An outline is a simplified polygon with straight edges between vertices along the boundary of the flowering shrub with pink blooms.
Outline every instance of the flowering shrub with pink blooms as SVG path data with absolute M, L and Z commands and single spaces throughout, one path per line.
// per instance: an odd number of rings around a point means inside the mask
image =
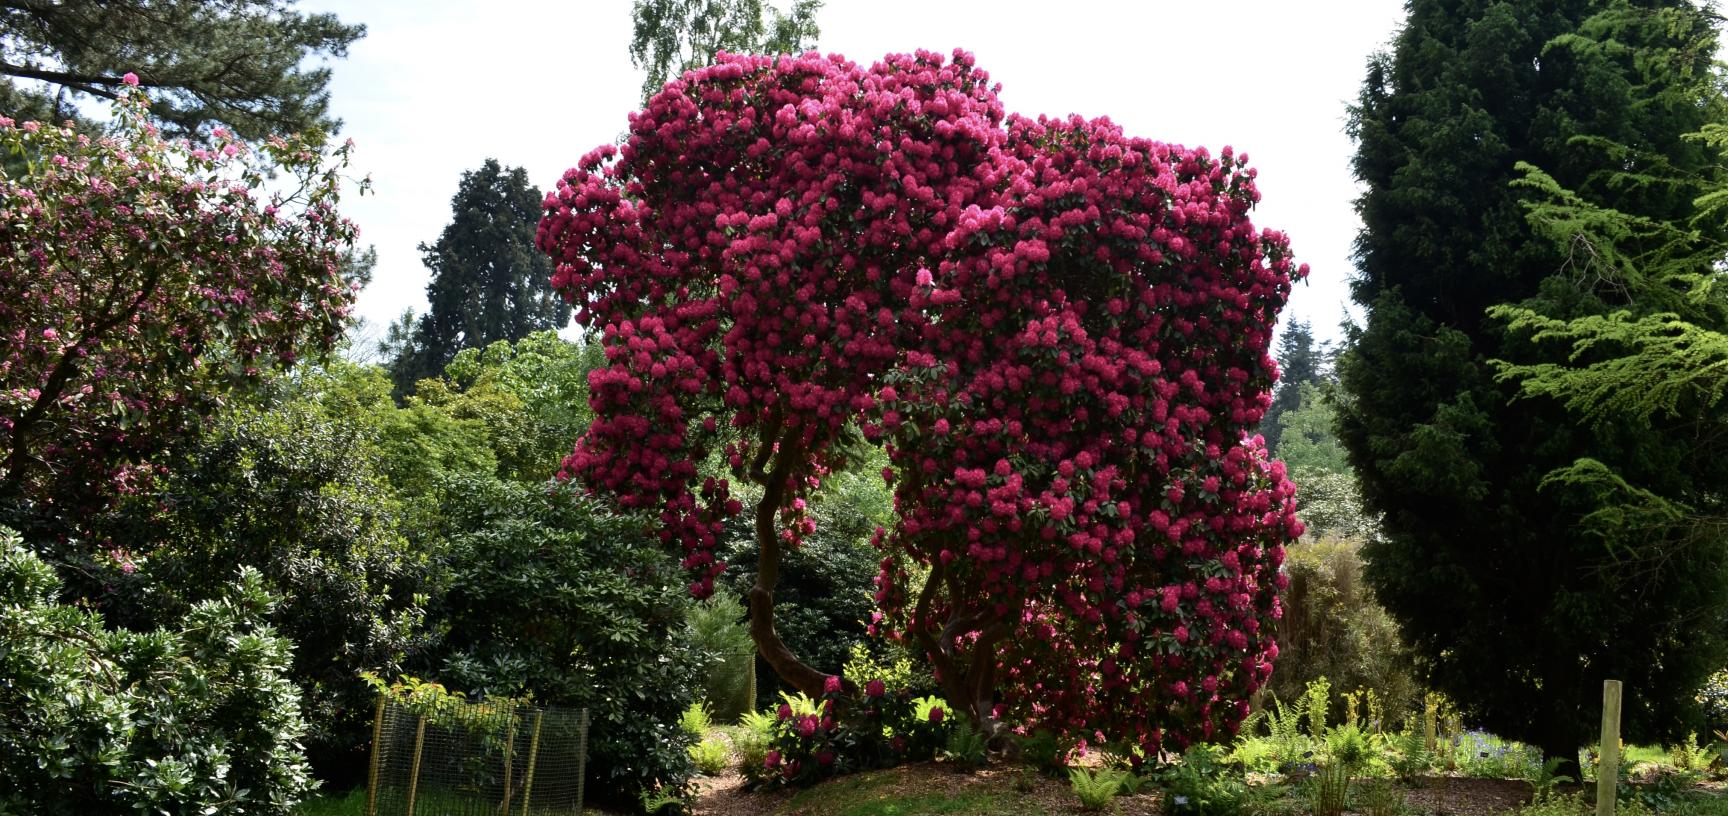
M 68 513 L 130 487 L 150 470 L 149 457 L 196 418 L 211 413 L 228 387 L 256 381 L 266 369 L 290 365 L 301 353 L 328 351 L 339 337 L 354 294 L 342 271 L 356 229 L 335 210 L 346 147 L 329 158 L 319 146 L 276 138 L 263 146 L 268 162 L 247 161 L 248 146 L 220 128 L 206 145 L 165 142 L 145 119 L 149 101 L 135 89 L 118 101 L 112 135 L 97 139 L 65 128 L 0 118 L 0 146 L 10 163 L 0 181 L 0 502 Z M 277 193 L 263 194 L 264 163 L 275 167 Z
M 1276 368 L 1267 353 L 1275 318 L 1305 267 L 1294 266 L 1284 235 L 1255 228 L 1248 215 L 1259 196 L 1245 156 L 1130 138 L 1108 120 L 1011 117 L 970 55 L 920 52 L 861 66 L 837 56 L 727 57 L 667 85 L 632 121 L 627 142 L 588 153 L 548 197 L 538 243 L 559 263 L 554 283 L 603 337 L 609 366 L 590 376 L 596 419 L 562 470 L 626 507 L 658 510 L 662 539 L 681 550 L 700 597 L 724 567 L 712 554 L 724 518 L 742 512 L 727 479 L 703 477 L 697 464 L 717 448 L 737 478 L 764 486 L 754 517 L 762 556 L 751 597 L 752 631 L 765 658 L 792 684 L 816 695 L 824 677 L 786 653 L 771 625 L 776 558 L 811 530 L 803 501 L 840 461 L 851 428 L 887 448 L 898 521 L 880 534 L 879 629 L 928 653 L 947 698 L 990 732 L 1003 720 L 1156 750 L 1232 733 L 1272 671 L 1283 546 L 1300 534 L 1290 482 L 1249 433 L 1265 411 Z
M 829 676 L 820 699 L 811 704 L 808 698 L 797 698 L 779 705 L 769 734 L 767 755 L 760 767 L 744 767 L 743 774 L 752 785 L 806 785 L 835 775 L 897 765 L 909 761 L 930 761 L 947 741 L 953 724 L 935 698 L 914 699 L 904 691 L 889 691 L 878 679 L 866 683 L 859 694 L 847 695 L 838 676 Z

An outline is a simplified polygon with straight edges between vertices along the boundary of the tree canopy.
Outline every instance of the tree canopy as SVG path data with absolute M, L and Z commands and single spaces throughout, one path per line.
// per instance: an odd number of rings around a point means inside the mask
M 877 541 L 884 555 L 876 596 L 887 617 L 880 627 L 930 655 L 949 700 L 992 730 L 999 709 L 1056 731 L 1103 732 L 1147 751 L 1230 732 L 1278 653 L 1270 635 L 1284 544 L 1300 534 L 1289 482 L 1246 433 L 1263 417 L 1272 379 L 1271 328 L 1299 269 L 1282 234 L 1255 228 L 1247 216 L 1259 196 L 1244 156 L 1133 139 L 1107 120 L 1011 118 L 968 53 L 892 55 L 867 69 L 837 56 L 729 56 L 670 83 L 634 118 L 624 147 L 600 146 L 565 174 L 541 224 L 539 244 L 559 261 L 553 284 L 579 304 L 578 320 L 601 332 L 609 366 L 590 376 L 596 418 L 564 469 L 627 508 L 659 511 L 662 540 L 682 550 L 700 596 L 725 567 L 713 554 L 725 519 L 742 511 L 728 480 L 701 475 L 709 451 L 764 491 L 753 513 L 760 554 L 750 598 L 753 634 L 765 658 L 795 687 L 821 694 L 827 679 L 786 650 L 772 624 L 780 551 L 811 531 L 806 496 L 846 458 L 853 427 L 887 449 L 898 517 Z
M 1720 662 L 1720 616 L 1711 616 L 1725 585 L 1720 559 L 1649 561 L 1628 570 L 1613 539 L 1586 522 L 1607 497 L 1597 488 L 1553 475 L 1580 462 L 1591 461 L 1658 495 L 1680 497 L 1721 482 L 1722 475 L 1687 466 L 1694 443 L 1681 429 L 1647 422 L 1595 423 L 1569 409 L 1565 395 L 1501 375 L 1497 358 L 1529 365 L 1566 364 L 1570 350 L 1507 327 L 1493 306 L 1526 305 L 1550 320 L 1602 322 L 1627 305 L 1627 290 L 1592 261 L 1590 244 L 1556 241 L 1526 220 L 1526 206 L 1549 194 L 1532 186 L 1520 164 L 1539 167 L 1556 188 L 1645 223 L 1686 224 L 1697 196 L 1723 175 L 1718 146 L 1688 137 L 1724 114 L 1714 61 L 1718 40 L 1711 15 L 1688 2 L 1469 3 L 1416 0 L 1391 52 L 1372 60 L 1350 127 L 1359 144 L 1354 169 L 1364 187 L 1353 296 L 1368 316 L 1341 359 L 1340 437 L 1385 533 L 1366 547 L 1367 579 L 1402 626 L 1433 684 L 1457 700 L 1464 714 L 1505 736 L 1529 741 L 1566 760 L 1589 738 L 1606 677 L 1641 689 L 1625 710 L 1628 739 L 1663 739 L 1685 730 L 1703 663 Z M 1721 224 L 1697 221 L 1687 226 L 1719 241 Z M 1629 236 L 1621 251 L 1635 254 L 1656 242 Z M 1593 349 L 1572 363 L 1594 362 Z
M 794 0 L 784 13 L 769 0 L 635 0 L 633 37 L 629 48 L 633 64 L 647 71 L 641 88 L 644 102 L 670 80 L 687 71 L 713 63 L 721 51 L 737 54 L 796 54 L 814 46 L 820 30 L 814 19 L 824 0 Z
M 69 102 L 81 97 L 116 99 L 124 92 L 128 72 L 153 93 L 152 114 L 169 127 L 170 135 L 205 133 L 220 123 L 247 140 L 318 130 L 333 131 L 337 124 L 328 114 L 329 68 L 307 65 L 309 58 L 345 57 L 347 47 L 365 34 L 365 26 L 344 24 L 333 14 L 296 12 L 294 0 L 168 0 L 162 3 L 145 0 L 22 0 L 0 6 L 0 74 L 13 79 L 0 94 L 0 114 L 58 122 L 75 113 Z
M 451 203 L 453 217 L 436 242 L 419 246 L 432 278 L 426 288 L 430 308 L 407 328 L 407 322 L 398 330 L 396 357 L 391 366 L 398 396 L 408 394 L 419 379 L 438 376 L 464 348 L 483 348 L 497 341 L 515 341 L 537 331 L 562 329 L 569 324 L 571 309 L 551 287 L 552 262 L 533 245 L 543 196 L 529 181 L 523 168 L 508 168 L 489 158 L 479 169 L 464 173 Z
M 0 324 L 9 332 L 0 350 L 0 512 L 78 513 L 138 484 L 151 470 L 151 456 L 219 407 L 226 394 L 258 384 L 265 373 L 329 351 L 337 341 L 355 294 L 345 273 L 356 230 L 336 209 L 346 148 L 328 157 L 320 144 L 273 139 L 263 146 L 287 181 L 279 193 L 261 193 L 262 174 L 242 162 L 247 147 L 228 135 L 202 147 L 165 142 L 144 121 L 146 97 L 135 90 L 122 100 L 115 136 L 95 140 L 66 128 L 0 120 L 0 144 L 13 155 L 37 157 L 0 182 Z

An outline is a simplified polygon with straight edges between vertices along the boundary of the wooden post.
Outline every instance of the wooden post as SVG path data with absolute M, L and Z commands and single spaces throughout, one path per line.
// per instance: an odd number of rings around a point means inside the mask
M 508 815 L 512 797 L 513 748 L 516 731 L 516 716 L 514 706 L 505 709 L 508 720 L 508 726 L 503 755 L 504 770 L 503 775 L 503 798 L 500 813 Z
M 388 699 L 387 695 L 380 695 L 376 709 L 372 741 L 372 752 L 369 771 L 365 816 L 376 816 L 376 806 L 378 783 L 383 747 L 381 740 L 383 722 Z
M 535 712 L 534 724 L 529 747 L 530 754 L 524 776 L 522 795 L 522 816 L 528 816 L 529 812 L 531 792 L 538 754 L 538 747 L 544 711 Z
M 422 714 L 418 720 L 411 769 L 411 774 L 406 803 L 406 816 L 414 816 L 418 781 L 422 761 L 422 755 L 426 725 L 426 717 Z
M 1620 739 L 1619 724 L 1622 700 L 1622 682 L 1617 680 L 1605 680 L 1603 691 L 1603 707 L 1597 778 L 1596 816 L 1614 816 L 1616 804 L 1616 791 L 1620 753 Z

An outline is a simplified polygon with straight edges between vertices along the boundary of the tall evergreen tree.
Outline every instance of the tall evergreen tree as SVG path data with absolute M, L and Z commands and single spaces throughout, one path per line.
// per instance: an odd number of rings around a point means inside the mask
M 765 54 L 798 53 L 814 46 L 820 30 L 814 19 L 824 0 L 793 0 L 789 9 L 783 12 L 768 0 L 636 0 L 634 7 L 634 26 L 630 52 L 634 65 L 647 71 L 641 91 L 644 101 L 682 72 L 712 63 L 718 52 Z
M 344 24 L 334 15 L 296 12 L 294 0 L 226 0 L 217 4 L 200 0 L 21 0 L 0 4 L 0 78 L 0 112 L 15 118 L 61 120 L 75 113 L 69 102 L 79 97 L 118 98 L 131 71 L 153 99 L 152 111 L 174 134 L 204 130 L 220 122 L 247 140 L 335 125 L 328 117 L 328 68 L 306 66 L 308 57 L 343 57 L 349 44 L 365 34 L 365 26 Z
M 504 168 L 496 159 L 487 159 L 480 169 L 464 173 L 452 203 L 453 219 L 435 244 L 419 246 L 432 277 L 427 287 L 429 310 L 414 323 L 411 336 L 399 337 L 397 328 L 391 329 L 396 357 L 391 369 L 398 396 L 410 393 L 418 379 L 439 375 L 462 348 L 482 348 L 498 340 L 514 341 L 540 330 L 561 330 L 570 323 L 571 309 L 551 287 L 553 263 L 533 245 L 541 212 L 542 196 L 521 168 Z
M 1310 323 L 1293 317 L 1280 335 L 1276 356 L 1280 371 L 1279 380 L 1274 392 L 1272 403 L 1260 424 L 1259 431 L 1265 439 L 1267 449 L 1276 451 L 1284 428 L 1280 420 L 1286 413 L 1296 410 L 1303 402 L 1303 385 L 1315 386 L 1323 381 L 1323 352 L 1316 343 Z
M 1338 427 L 1371 511 L 1383 514 L 1383 536 L 1365 548 L 1366 578 L 1401 625 L 1433 684 L 1450 693 L 1473 719 L 1502 734 L 1538 744 L 1551 756 L 1574 759 L 1596 722 L 1603 679 L 1620 679 L 1636 690 L 1624 711 L 1628 738 L 1662 739 L 1685 729 L 1701 662 L 1720 654 L 1720 618 L 1697 606 L 1718 594 L 1723 574 L 1712 565 L 1646 559 L 1634 570 L 1616 562 L 1627 550 L 1587 519 L 1604 507 L 1602 491 L 1549 475 L 1587 458 L 1655 491 L 1683 492 L 1688 443 L 1643 427 L 1582 422 L 1558 399 L 1497 379 L 1493 359 L 1565 358 L 1487 313 L 1498 304 L 1541 303 L 1545 314 L 1565 319 L 1607 312 L 1616 287 L 1591 277 L 1575 246 L 1563 246 L 1534 233 L 1523 206 L 1540 193 L 1521 183 L 1520 161 L 1544 168 L 1555 183 L 1615 210 L 1666 223 L 1686 217 L 1700 179 L 1720 176 L 1719 151 L 1686 135 L 1721 116 L 1722 94 L 1714 82 L 1716 35 L 1709 13 L 1684 0 L 1501 0 L 1413 0 L 1392 52 L 1373 59 L 1352 123 L 1356 175 L 1364 184 L 1353 296 L 1368 317 L 1338 363 L 1344 391 Z M 1639 170 L 1692 180 L 1688 185 L 1628 183 Z

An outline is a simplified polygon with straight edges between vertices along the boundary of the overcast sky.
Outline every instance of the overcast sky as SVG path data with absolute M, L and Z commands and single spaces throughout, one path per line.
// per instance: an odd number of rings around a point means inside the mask
M 1351 145 L 1344 133 L 1345 109 L 1357 92 L 1368 55 L 1386 46 L 1403 17 L 1401 0 L 1353 0 L 1322 4 L 1269 0 L 1182 2 L 1116 0 L 830 0 L 818 16 L 821 49 L 867 65 L 888 53 L 966 48 L 999 83 L 1007 110 L 1024 114 L 1108 116 L 1132 135 L 1216 150 L 1227 144 L 1250 154 L 1264 198 L 1253 218 L 1257 225 L 1285 230 L 1313 275 L 1298 288 L 1286 313 L 1311 321 L 1321 337 L 1335 337 L 1347 298 L 1350 244 L 1359 224 L 1352 210 Z M 356 170 L 370 174 L 376 192 L 342 205 L 378 252 L 377 276 L 359 300 L 359 312 L 375 325 L 387 324 L 409 306 L 422 312 L 427 274 L 416 245 L 434 241 L 450 218 L 449 202 L 462 174 L 491 157 L 524 168 L 543 191 L 585 152 L 619 137 L 637 100 L 642 75 L 630 63 L 631 0 L 567 0 L 562 3 L 453 0 L 316 0 L 303 5 L 367 25 L 369 34 L 333 67 L 332 106 L 357 144 Z

